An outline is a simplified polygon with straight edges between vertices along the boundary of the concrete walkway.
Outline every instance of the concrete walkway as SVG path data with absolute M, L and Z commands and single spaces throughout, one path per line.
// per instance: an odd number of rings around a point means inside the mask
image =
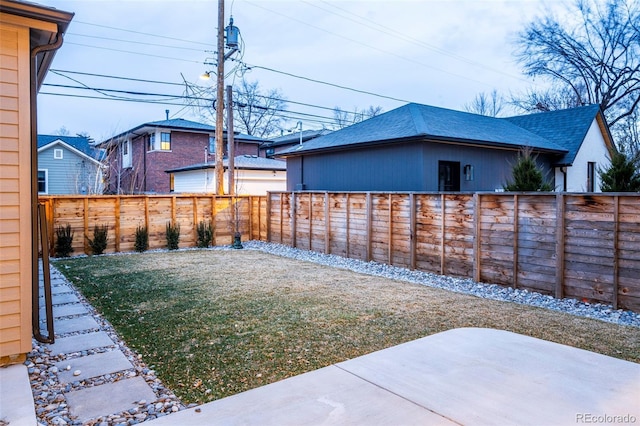
M 334 365 L 148 422 L 148 426 L 183 425 L 475 425 L 525 425 L 638 424 L 640 420 L 640 365 L 574 348 L 499 330 L 466 328 L 447 331 Z

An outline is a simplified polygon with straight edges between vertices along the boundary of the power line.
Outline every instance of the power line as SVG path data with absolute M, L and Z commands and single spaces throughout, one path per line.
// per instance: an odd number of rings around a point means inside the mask
M 127 53 L 136 55 L 141 56 L 155 57 L 156 58 L 173 60 L 185 62 L 200 64 L 203 62 L 199 61 L 189 60 L 184 59 L 151 54 L 147 53 L 131 51 L 121 49 L 109 48 L 106 47 L 89 45 L 81 43 L 71 42 L 68 41 L 64 43 L 70 45 L 75 45 L 85 47 L 105 50 L 118 52 L 123 53 Z
M 160 47 L 164 49 L 168 48 L 172 49 L 187 50 L 192 51 L 203 52 L 203 49 L 190 48 L 186 47 L 176 46 L 172 46 L 164 44 L 152 43 L 139 41 L 129 40 L 107 37 L 75 33 L 66 33 L 67 36 L 71 36 L 89 38 L 101 40 L 112 41 L 148 46 Z
M 341 35 L 304 21 L 267 8 L 259 5 L 249 0 L 245 0 L 245 2 L 253 6 L 302 24 L 340 38 L 342 40 L 347 40 L 351 42 L 385 54 L 390 55 L 408 62 L 413 63 L 428 68 L 453 76 L 488 86 L 488 84 L 484 82 L 462 75 L 454 73 L 401 55 L 375 47 L 357 40 Z
M 65 74 L 70 74 L 87 76 L 113 79 L 127 81 L 140 82 L 165 85 L 184 87 L 184 83 L 178 83 L 154 80 L 133 78 L 128 77 L 116 76 L 94 73 L 75 71 L 54 69 L 50 69 L 50 72 L 58 75 Z M 255 94 L 255 97 L 289 103 L 307 107 L 331 111 L 335 111 L 335 108 L 311 104 L 287 99 Z M 358 113 L 344 110 L 343 112 L 354 115 L 358 115 Z M 236 89 L 236 94 L 243 94 Z M 80 84 L 84 84 L 77 81 Z
M 210 47 L 214 45 L 207 43 L 199 42 L 188 40 L 172 37 L 159 35 L 155 34 L 120 28 L 104 25 L 92 23 L 76 20 L 72 22 L 85 25 L 103 28 L 113 30 L 125 32 L 142 35 L 170 40 L 179 41 L 187 43 L 198 44 Z
M 411 101 L 404 100 L 399 98 L 383 95 L 367 91 L 348 87 L 311 78 L 297 75 L 288 72 L 276 70 L 275 69 L 257 65 L 250 65 L 245 63 L 245 66 L 249 69 L 255 68 L 264 70 L 285 75 L 296 78 L 308 81 L 333 87 L 341 89 L 386 99 L 406 103 L 411 103 Z

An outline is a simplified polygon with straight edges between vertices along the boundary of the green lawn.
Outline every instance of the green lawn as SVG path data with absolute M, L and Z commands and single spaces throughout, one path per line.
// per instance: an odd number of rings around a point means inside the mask
M 158 378 L 186 403 L 203 403 L 424 336 L 458 327 L 488 327 L 512 331 L 577 347 L 640 363 L 640 329 L 615 325 L 543 309 L 484 299 L 347 271 L 248 250 L 195 250 L 187 251 L 76 258 L 56 261 L 55 265 L 111 323 L 127 345 L 141 355 L 145 363 L 156 371 Z

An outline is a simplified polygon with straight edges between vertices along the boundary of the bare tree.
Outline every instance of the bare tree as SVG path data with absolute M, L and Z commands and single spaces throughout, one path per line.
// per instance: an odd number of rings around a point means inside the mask
M 266 137 L 276 134 L 282 126 L 284 120 L 281 116 L 281 112 L 286 110 L 286 101 L 282 93 L 277 89 L 273 89 L 264 94 L 261 92 L 258 81 L 250 82 L 243 78 L 234 92 L 234 101 L 235 109 L 234 113 L 237 123 L 234 123 L 234 128 L 249 135 L 260 137 Z
M 570 91 L 576 105 L 599 104 L 612 127 L 634 113 L 640 102 L 640 33 L 639 29 L 640 13 L 640 3 L 634 0 L 606 0 L 601 3 L 594 0 L 575 0 L 574 4 L 569 6 L 563 20 L 549 14 L 533 21 L 519 35 L 517 43 L 519 49 L 517 55 L 528 76 L 548 78 L 557 88 L 564 88 Z
M 483 92 L 479 93 L 472 101 L 464 106 L 465 110 L 472 113 L 493 117 L 498 117 L 504 108 L 506 103 L 504 98 L 494 89 L 490 94 Z
M 265 137 L 275 134 L 282 126 L 283 119 L 281 113 L 286 111 L 287 101 L 279 89 L 273 89 L 263 93 L 257 81 L 251 82 L 242 79 L 234 91 L 234 128 L 240 132 L 259 137 Z M 215 110 L 216 88 L 212 86 L 201 86 L 188 82 L 183 78 L 185 89 L 183 98 L 188 107 L 197 112 L 203 122 L 215 123 Z
M 337 106 L 334 109 L 334 128 L 337 130 L 357 123 L 381 114 L 383 111 L 382 107 L 378 106 L 370 106 L 363 110 L 359 110 L 356 106 L 353 111 L 346 111 Z

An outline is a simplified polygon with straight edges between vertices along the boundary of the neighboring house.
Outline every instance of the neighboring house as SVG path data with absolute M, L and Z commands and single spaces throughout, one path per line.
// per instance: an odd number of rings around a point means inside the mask
M 370 191 L 499 191 L 511 177 L 511 170 L 521 147 L 530 147 L 537 158 L 538 164 L 558 191 L 599 191 L 597 170 L 609 164 L 610 154 L 614 149 L 609 129 L 598 105 L 506 118 L 496 118 L 412 103 L 286 150 L 279 155 L 287 159 L 287 190 Z
M 332 131 L 325 129 L 313 130 L 296 131 L 273 138 L 261 145 L 260 150 L 264 152 L 264 157 L 271 158 L 290 148 L 301 144 L 310 140 L 330 133 Z
M 87 137 L 75 136 L 38 135 L 38 193 L 43 194 L 103 194 L 103 179 L 101 157 L 102 152 L 90 145 L 90 141 Z
M 168 119 L 143 124 L 97 144 L 97 146 L 106 150 L 105 192 L 117 194 L 142 193 L 168 193 L 174 190 L 170 174 L 165 173 L 165 170 L 188 166 L 198 162 L 215 162 L 215 127 L 209 125 L 182 119 Z M 260 155 L 259 147 L 266 140 L 248 135 L 234 133 L 235 155 Z M 225 142 L 225 157 L 228 150 Z M 226 132 L 223 133 L 226 141 Z
M 286 165 L 284 161 L 248 155 L 235 156 L 234 163 L 235 174 L 234 179 L 236 189 L 235 193 L 239 195 L 264 195 L 269 191 L 286 191 Z M 166 172 L 173 175 L 174 191 L 184 193 L 214 193 L 216 188 L 215 163 L 201 163 L 185 167 L 166 170 Z M 228 186 L 228 159 L 223 162 L 225 170 L 224 188 L 226 193 Z
M 38 273 L 37 182 L 37 114 L 36 95 L 42 84 L 56 51 L 62 45 L 62 37 L 74 14 L 56 9 L 37 5 L 31 2 L 0 0 L 0 39 L 1 43 L 0 66 L 0 282 L 0 366 L 25 362 L 27 353 L 32 349 L 33 324 L 34 302 L 38 304 L 38 298 L 33 296 L 32 289 L 39 279 Z M 11 392 L 8 383 L 2 383 L 2 390 L 6 393 Z

